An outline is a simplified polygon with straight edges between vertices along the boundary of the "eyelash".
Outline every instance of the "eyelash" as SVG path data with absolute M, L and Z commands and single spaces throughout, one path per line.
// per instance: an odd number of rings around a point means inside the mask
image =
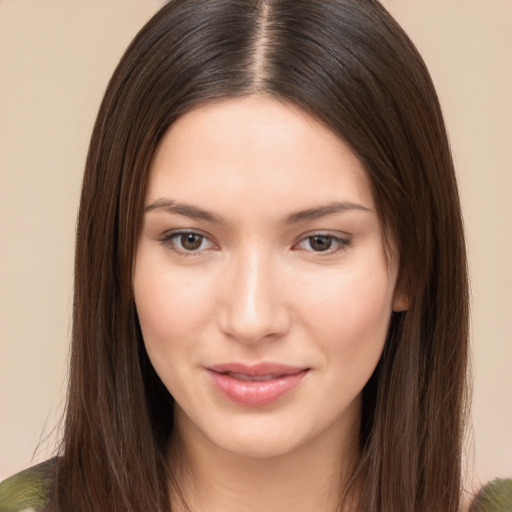
M 329 248 L 324 251 L 309 251 L 316 254 L 323 255 L 331 255 L 349 248 L 351 244 L 351 240 L 347 238 L 341 238 L 331 234 L 325 233 L 314 233 L 316 234 L 309 235 L 301 239 L 299 243 L 294 245 L 299 245 L 305 241 L 309 241 L 310 245 L 313 239 L 318 238 L 323 238 L 328 239 L 331 243 L 337 244 L 337 247 L 334 249 Z
M 166 235 L 159 240 L 165 247 L 182 256 L 191 257 L 189 256 L 195 257 L 200 256 L 206 250 L 211 250 L 211 248 L 194 250 L 178 249 L 174 240 L 186 235 L 193 235 L 201 238 L 201 246 L 205 240 L 206 240 L 213 244 L 206 235 L 197 231 L 180 230 L 166 234 Z M 321 256 L 324 255 L 331 255 L 347 249 L 351 246 L 351 240 L 347 238 L 342 238 L 326 233 L 315 233 L 302 238 L 293 246 L 295 247 L 307 241 L 311 242 L 315 238 L 324 238 L 329 240 L 333 244 L 337 244 L 337 248 L 333 249 L 329 248 L 324 251 L 320 251 L 308 250 L 308 251 Z
M 193 235 L 201 238 L 201 246 L 204 240 L 210 240 L 207 236 L 197 231 L 190 231 L 182 230 L 166 234 L 160 241 L 165 247 L 180 255 L 187 256 L 197 256 L 201 255 L 202 251 L 196 250 L 178 249 L 174 240 L 186 235 Z

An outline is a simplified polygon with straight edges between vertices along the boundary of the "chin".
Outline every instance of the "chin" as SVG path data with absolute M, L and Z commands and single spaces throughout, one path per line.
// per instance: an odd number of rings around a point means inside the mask
M 260 459 L 278 457 L 294 451 L 301 445 L 307 443 L 311 436 L 310 432 L 302 431 L 297 423 L 276 415 L 254 411 L 240 415 L 231 415 L 228 419 L 224 416 L 213 413 L 209 416 L 209 422 L 196 421 L 185 414 L 182 409 L 177 409 L 177 422 L 176 426 L 180 437 L 197 446 L 202 445 L 204 449 L 212 449 L 241 457 Z
M 270 439 L 265 437 L 260 436 L 257 438 L 253 437 L 249 438 L 233 438 L 225 442 L 216 443 L 219 448 L 236 456 L 245 458 L 260 459 L 265 459 L 274 458 L 289 454 L 293 452 L 298 448 L 297 444 L 289 439 L 276 438 L 276 437 Z

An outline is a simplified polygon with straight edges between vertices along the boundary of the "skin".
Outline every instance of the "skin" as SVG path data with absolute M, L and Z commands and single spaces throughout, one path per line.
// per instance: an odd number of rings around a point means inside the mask
M 169 449 L 172 454 L 178 439 L 186 460 L 180 483 L 188 503 L 197 511 L 295 510 L 300 511 L 336 510 L 340 489 L 351 462 L 357 457 L 356 444 L 361 408 L 361 391 L 376 366 L 384 345 L 392 311 L 405 309 L 404 297 L 396 290 L 397 258 L 386 260 L 381 229 L 365 168 L 348 146 L 323 125 L 296 107 L 263 96 L 213 102 L 192 109 L 170 127 L 153 156 L 146 199 L 146 211 L 136 255 L 133 284 L 136 304 L 147 352 L 160 378 L 176 401 L 176 436 Z M 252 364 L 271 361 L 308 369 L 307 374 L 295 389 L 267 406 L 251 407 L 232 402 L 217 390 L 206 367 L 229 362 Z M 216 219 L 198 218 L 174 205 L 181 202 L 211 213 Z M 341 203 L 345 207 L 292 219 L 293 214 Z M 184 229 L 198 234 L 188 239 L 175 232 Z

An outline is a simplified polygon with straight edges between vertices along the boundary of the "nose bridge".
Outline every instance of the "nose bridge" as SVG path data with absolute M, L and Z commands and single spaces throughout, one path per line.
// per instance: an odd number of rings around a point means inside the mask
M 227 333 L 246 343 L 255 343 L 273 335 L 283 334 L 287 327 L 287 321 L 282 298 L 282 291 L 278 287 L 276 281 L 276 261 L 269 250 L 261 246 L 257 248 L 253 246 L 239 252 L 231 263 L 226 281 L 223 317 L 223 330 Z

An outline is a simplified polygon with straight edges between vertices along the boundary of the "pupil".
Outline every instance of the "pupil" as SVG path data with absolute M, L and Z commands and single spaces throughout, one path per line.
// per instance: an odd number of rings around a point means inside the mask
M 187 233 L 189 234 L 183 234 L 181 237 L 181 242 L 183 247 L 188 250 L 194 250 L 198 249 L 201 245 L 202 241 L 202 236 L 191 233 Z
M 329 249 L 332 241 L 330 237 L 326 236 L 313 236 L 311 242 L 311 247 L 316 251 L 324 251 Z

